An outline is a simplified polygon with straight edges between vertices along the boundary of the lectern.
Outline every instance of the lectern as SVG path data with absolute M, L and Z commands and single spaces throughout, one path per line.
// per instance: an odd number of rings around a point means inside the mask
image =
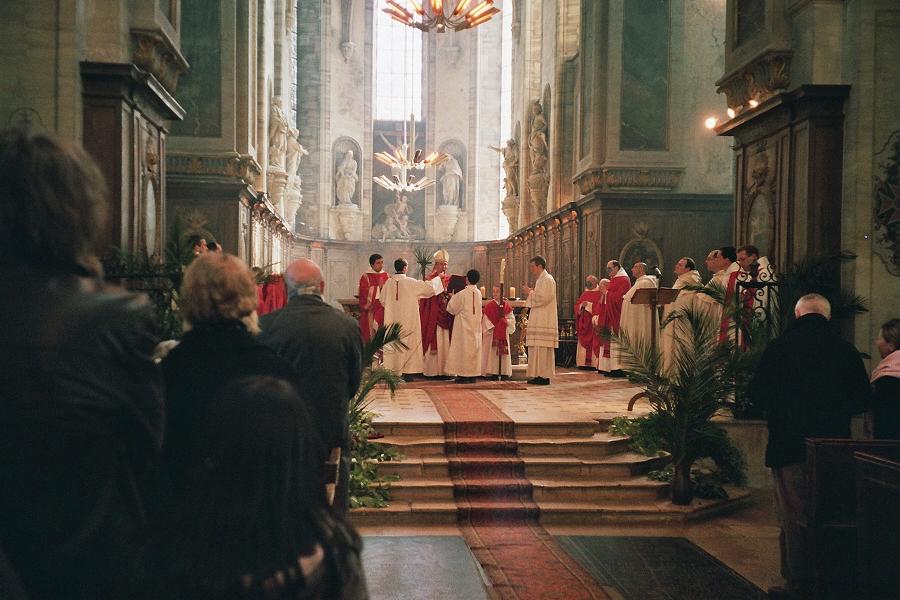
M 681 290 L 672 288 L 655 287 L 653 288 L 643 288 L 636 291 L 631 300 L 631 304 L 636 305 L 646 305 L 651 311 L 652 324 L 651 329 L 651 348 L 655 351 L 657 347 L 658 313 L 658 308 L 674 302 L 677 298 Z M 650 397 L 646 392 L 640 392 L 631 398 L 628 405 L 628 411 L 632 411 L 636 401 L 642 397 Z

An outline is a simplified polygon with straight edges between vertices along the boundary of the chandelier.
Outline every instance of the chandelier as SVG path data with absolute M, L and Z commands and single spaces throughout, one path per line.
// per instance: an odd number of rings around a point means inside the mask
M 426 32 L 433 29 L 442 34 L 449 29 L 459 31 L 477 26 L 487 21 L 500 10 L 492 5 L 494 0 L 443 0 L 385 0 L 389 7 L 381 9 L 392 18 L 403 24 Z
M 403 142 L 398 146 L 394 146 L 382 136 L 385 142 L 390 148 L 391 152 L 382 151 L 374 154 L 374 158 L 391 169 L 391 178 L 383 174 L 373 178 L 373 182 L 392 192 L 409 193 L 423 190 L 435 184 L 434 180 L 426 176 L 417 179 L 413 171 L 424 170 L 427 166 L 436 167 L 448 160 L 449 155 L 439 152 L 432 152 L 422 159 L 423 151 L 415 148 L 415 117 L 411 113 L 409 125 L 404 122 Z M 407 137 L 408 130 L 411 134 L 411 143 Z

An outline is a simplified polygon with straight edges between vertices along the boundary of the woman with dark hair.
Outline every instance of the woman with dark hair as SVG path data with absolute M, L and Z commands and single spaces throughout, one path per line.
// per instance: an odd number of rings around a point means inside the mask
M 166 438 L 163 450 L 173 495 L 178 496 L 184 484 L 186 471 L 195 451 L 197 427 L 223 386 L 238 378 L 259 375 L 269 375 L 298 382 L 295 368 L 255 339 L 258 332 L 256 284 L 248 267 L 236 256 L 220 253 L 206 253 L 197 257 L 186 270 L 182 284 L 180 309 L 186 331 L 180 343 L 168 353 L 162 363 L 167 399 L 166 424 Z M 321 465 L 327 460 L 328 450 L 320 449 Z M 312 474 L 324 474 L 324 466 Z
M 361 541 L 355 531 L 331 510 L 318 477 L 312 475 L 323 470 L 315 447 L 310 416 L 292 383 L 270 377 L 237 379 L 220 391 L 199 427 L 197 450 L 191 463 L 183 495 L 175 504 L 164 534 L 154 553 L 158 562 L 151 570 L 152 589 L 148 597 L 190 599 L 335 599 L 360 600 L 368 597 L 360 560 Z
M 874 434 L 875 439 L 900 439 L 900 349 L 900 319 L 891 319 L 882 325 L 876 343 L 882 360 L 872 373 Z

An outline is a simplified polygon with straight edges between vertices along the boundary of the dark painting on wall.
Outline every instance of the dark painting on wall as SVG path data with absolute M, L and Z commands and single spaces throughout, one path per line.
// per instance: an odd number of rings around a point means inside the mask
M 624 150 L 645 151 L 660 151 L 668 148 L 669 41 L 670 29 L 668 0 L 631 0 L 625 2 L 623 42 L 620 148 Z
M 181 5 L 181 28 L 182 51 L 190 65 L 190 70 L 179 79 L 179 83 L 175 96 L 186 111 L 185 120 L 172 122 L 172 136 L 217 137 L 221 136 L 221 24 L 219 2 L 188 2 Z

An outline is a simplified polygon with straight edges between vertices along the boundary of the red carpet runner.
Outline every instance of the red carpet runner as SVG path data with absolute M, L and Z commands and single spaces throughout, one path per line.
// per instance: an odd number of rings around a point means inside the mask
M 478 392 L 449 385 L 425 388 L 444 421 L 445 443 L 458 511 L 460 527 L 466 540 L 500 597 L 505 600 L 558 599 L 576 600 L 585 599 L 608 600 L 608 596 L 589 574 L 564 552 L 537 522 L 538 508 L 532 498 L 532 486 L 525 476 L 524 463 L 518 458 L 514 421 Z

